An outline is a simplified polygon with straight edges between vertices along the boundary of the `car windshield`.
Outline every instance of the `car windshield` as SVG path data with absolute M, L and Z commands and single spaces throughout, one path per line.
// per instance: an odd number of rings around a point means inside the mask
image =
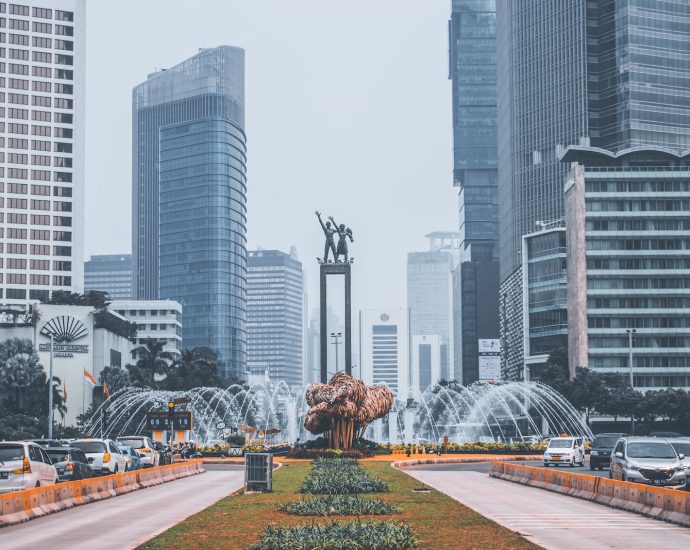
M 627 449 L 628 456 L 632 458 L 648 458 L 671 459 L 676 458 L 676 454 L 670 444 L 666 443 L 629 443 Z
M 573 440 L 557 439 L 552 439 L 549 444 L 549 448 L 571 448 L 573 444 Z
M 122 445 L 136 449 L 145 448 L 144 439 L 128 439 L 118 438 L 118 444 Z
M 123 455 L 132 455 L 131 448 L 127 446 L 118 446 L 119 449 Z
M 614 436 L 596 436 L 593 441 L 592 446 L 595 447 L 613 448 L 619 438 Z
M 107 447 L 105 443 L 101 442 L 74 442 L 71 446 L 81 449 L 85 453 L 103 453 L 107 452 Z
M 46 450 L 47 453 L 53 463 L 65 461 L 69 459 L 69 455 L 68 451 L 52 450 Z
M 24 447 L 21 445 L 0 445 L 0 461 L 4 462 L 15 461 L 21 461 L 24 457 Z
M 680 443 L 676 442 L 672 442 L 671 444 L 676 451 L 676 452 L 684 454 L 686 457 L 690 457 L 690 442 L 685 443 L 683 442 Z

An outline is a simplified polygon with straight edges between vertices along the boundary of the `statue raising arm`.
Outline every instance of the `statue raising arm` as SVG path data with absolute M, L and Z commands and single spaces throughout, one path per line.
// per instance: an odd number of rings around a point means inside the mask
M 321 218 L 321 214 L 319 211 L 315 211 L 315 213 L 317 216 L 321 226 L 325 234 L 327 234 L 327 230 Z

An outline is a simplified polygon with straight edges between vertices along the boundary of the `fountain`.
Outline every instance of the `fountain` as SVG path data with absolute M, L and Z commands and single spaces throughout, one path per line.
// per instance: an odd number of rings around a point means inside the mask
M 447 386 L 433 385 L 422 392 L 412 387 L 409 402 L 396 400 L 389 414 L 371 423 L 364 433 L 364 437 L 378 441 L 414 443 L 421 441 L 440 442 L 446 434 L 451 442 L 460 443 L 476 441 L 523 441 L 563 433 L 591 436 L 591 432 L 579 414 L 565 398 L 549 386 L 533 382 L 513 382 L 494 384 L 477 383 L 467 387 L 457 385 Z M 267 381 L 249 387 L 233 385 L 225 389 L 205 387 L 179 392 L 126 388 L 113 393 L 111 400 L 97 409 L 85 426 L 86 431 L 96 437 L 102 436 L 101 411 L 107 411 L 108 420 L 105 432 L 110 437 L 145 432 L 145 416 L 156 404 L 180 397 L 187 397 L 191 400 L 187 406 L 193 413 L 192 439 L 202 445 L 223 437 L 217 426 L 223 422 L 226 429 L 237 430 L 242 425 L 252 425 L 265 432 L 281 430 L 275 437 L 281 442 L 292 443 L 314 437 L 303 427 L 308 408 L 306 400 L 308 388 L 291 391 L 283 381 L 277 384 Z

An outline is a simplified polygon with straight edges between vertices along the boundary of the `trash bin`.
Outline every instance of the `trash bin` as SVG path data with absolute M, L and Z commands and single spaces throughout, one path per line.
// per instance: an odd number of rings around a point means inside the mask
M 272 491 L 272 454 L 268 453 L 245 453 L 245 489 L 249 491 L 263 491 L 268 492 Z

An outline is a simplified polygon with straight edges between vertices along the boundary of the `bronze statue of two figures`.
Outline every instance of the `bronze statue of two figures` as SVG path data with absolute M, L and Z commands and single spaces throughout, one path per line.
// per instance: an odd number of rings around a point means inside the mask
M 332 216 L 327 217 L 329 221 L 323 222 L 320 211 L 315 211 L 326 238 L 323 259 L 319 259 L 319 263 L 329 263 L 329 251 L 333 257 L 333 262 L 338 263 L 347 263 L 352 261 L 349 257 L 347 238 L 354 243 L 351 229 L 343 224 L 337 224 Z M 334 240 L 334 236 L 336 232 L 339 237 L 337 249 Z

